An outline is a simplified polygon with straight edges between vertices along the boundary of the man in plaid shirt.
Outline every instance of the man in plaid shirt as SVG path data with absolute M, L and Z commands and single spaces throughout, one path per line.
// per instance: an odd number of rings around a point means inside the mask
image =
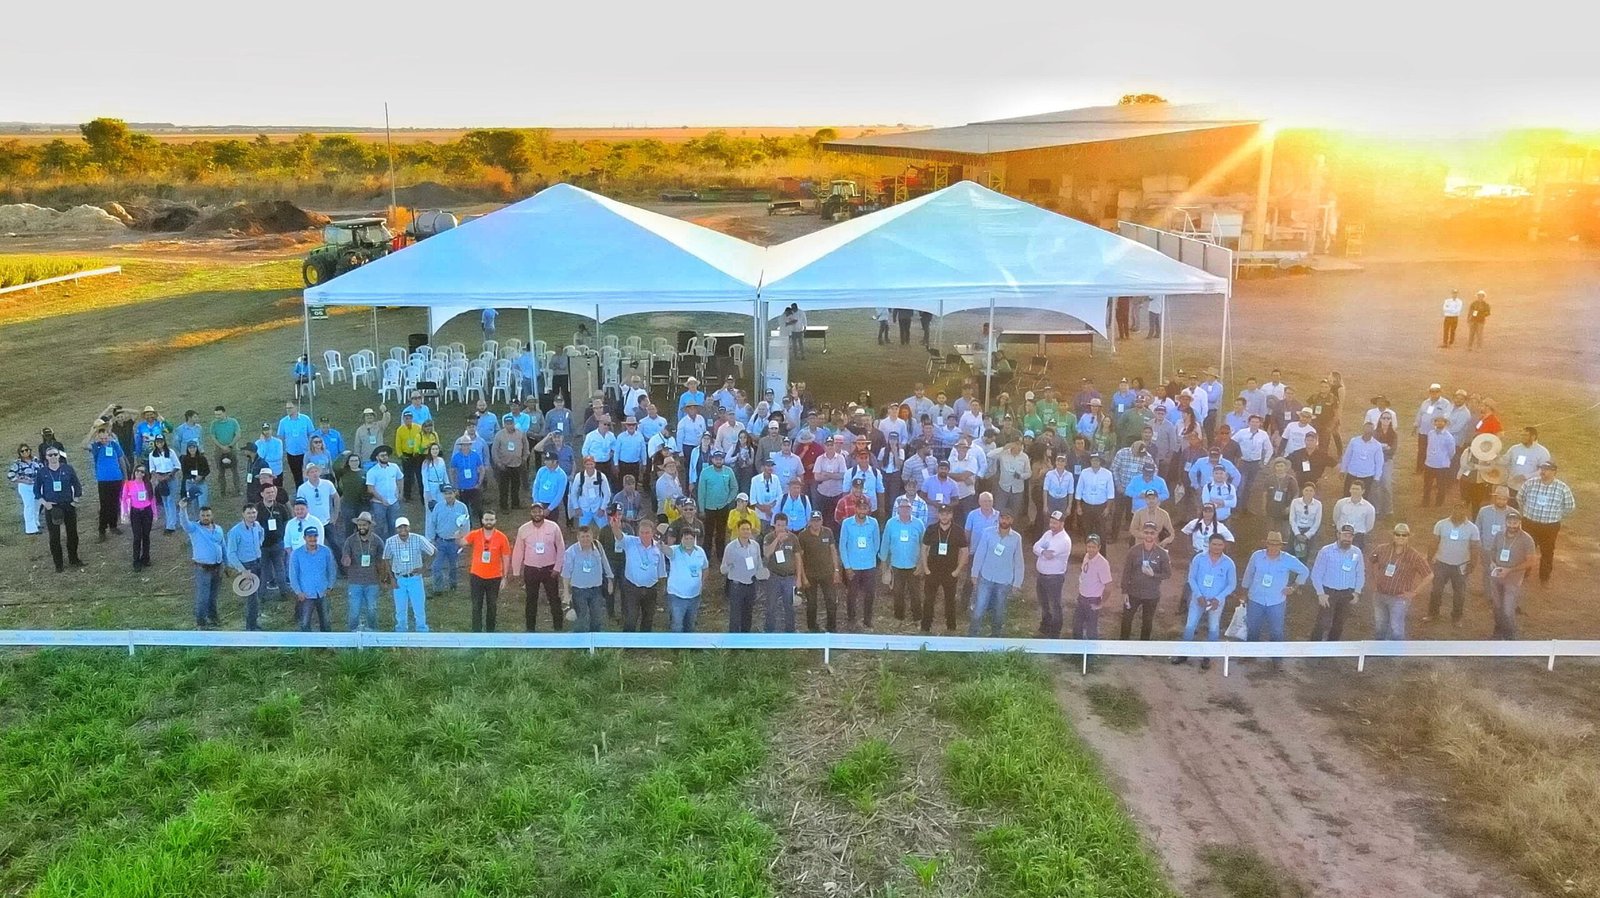
M 1575 510 L 1575 498 L 1570 486 L 1556 477 L 1557 465 L 1552 461 L 1546 460 L 1539 465 L 1539 478 L 1525 483 L 1517 495 L 1525 529 L 1535 542 L 1540 552 L 1539 579 L 1541 586 L 1548 585 L 1552 570 L 1555 547 L 1562 521 Z
M 1137 440 L 1129 446 L 1118 450 L 1114 455 L 1110 467 L 1115 486 L 1115 495 L 1112 501 L 1112 516 L 1106 527 L 1106 534 L 1120 529 L 1124 526 L 1121 522 L 1128 520 L 1132 515 L 1131 498 L 1126 495 L 1128 484 L 1139 477 L 1146 463 L 1154 465 L 1154 458 L 1148 452 L 1143 440 Z

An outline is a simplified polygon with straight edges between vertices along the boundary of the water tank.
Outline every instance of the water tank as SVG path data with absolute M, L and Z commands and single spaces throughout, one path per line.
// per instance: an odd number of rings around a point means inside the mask
M 420 211 L 412 223 L 413 233 L 419 240 L 457 227 L 460 222 L 452 212 L 439 210 Z

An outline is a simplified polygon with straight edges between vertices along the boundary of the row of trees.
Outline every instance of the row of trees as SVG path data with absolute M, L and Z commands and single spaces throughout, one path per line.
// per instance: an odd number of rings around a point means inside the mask
M 301 134 L 286 142 L 258 134 L 253 140 L 227 139 L 164 142 L 134 130 L 120 119 L 100 118 L 80 126 L 81 140 L 56 139 L 42 144 L 28 144 L 15 139 L 0 140 L 0 182 L 19 184 L 49 180 L 57 183 L 104 178 L 133 181 L 152 180 L 198 183 L 214 177 L 257 176 L 306 180 L 385 173 L 390 160 L 383 142 L 344 135 Z M 454 181 L 469 181 L 497 170 L 517 185 L 529 178 L 548 180 L 587 179 L 602 182 L 669 174 L 676 168 L 736 172 L 760 163 L 819 159 L 823 142 L 837 138 L 832 128 L 808 135 L 741 137 L 720 130 L 680 142 L 645 139 L 615 141 L 556 140 L 548 129 L 478 129 L 447 142 L 405 142 L 394 146 L 394 166 L 412 176 L 438 175 Z

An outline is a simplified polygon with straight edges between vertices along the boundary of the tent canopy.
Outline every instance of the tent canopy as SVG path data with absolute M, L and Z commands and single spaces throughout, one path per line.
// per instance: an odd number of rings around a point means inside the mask
M 763 271 L 762 298 L 775 305 L 799 304 L 803 308 L 863 308 L 890 306 L 946 313 L 990 306 L 1046 309 L 1071 314 L 1103 333 L 1108 297 L 1227 293 L 1226 280 L 1168 257 L 1155 250 L 1102 229 L 964 181 L 931 194 L 769 248 Z
M 701 226 L 620 203 L 569 185 L 557 184 L 529 198 L 377 260 L 304 292 L 307 305 L 374 305 L 430 308 L 433 329 L 455 315 L 488 307 L 541 309 L 606 319 L 627 314 L 671 310 L 750 313 L 760 274 L 762 248 Z

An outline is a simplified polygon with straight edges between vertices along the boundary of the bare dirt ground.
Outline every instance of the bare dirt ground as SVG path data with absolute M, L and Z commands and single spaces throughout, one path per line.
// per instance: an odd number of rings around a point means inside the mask
M 1095 748 L 1138 825 L 1165 862 L 1174 888 L 1193 898 L 1222 896 L 1207 883 L 1201 849 L 1219 843 L 1250 847 L 1317 898 L 1520 898 L 1534 893 L 1491 862 L 1445 840 L 1434 818 L 1449 811 L 1447 805 L 1383 774 L 1337 733 L 1330 718 L 1296 697 L 1297 674 L 1235 668 L 1226 680 L 1217 667 L 1202 675 L 1193 664 L 1177 668 L 1160 662 L 1126 661 L 1091 675 L 1089 682 L 1109 682 L 1136 689 L 1152 708 L 1146 729 L 1130 734 L 1109 728 L 1092 712 L 1075 673 L 1062 673 L 1058 697 L 1081 735 Z M 1344 670 L 1330 662 L 1303 672 L 1316 677 L 1339 676 Z

